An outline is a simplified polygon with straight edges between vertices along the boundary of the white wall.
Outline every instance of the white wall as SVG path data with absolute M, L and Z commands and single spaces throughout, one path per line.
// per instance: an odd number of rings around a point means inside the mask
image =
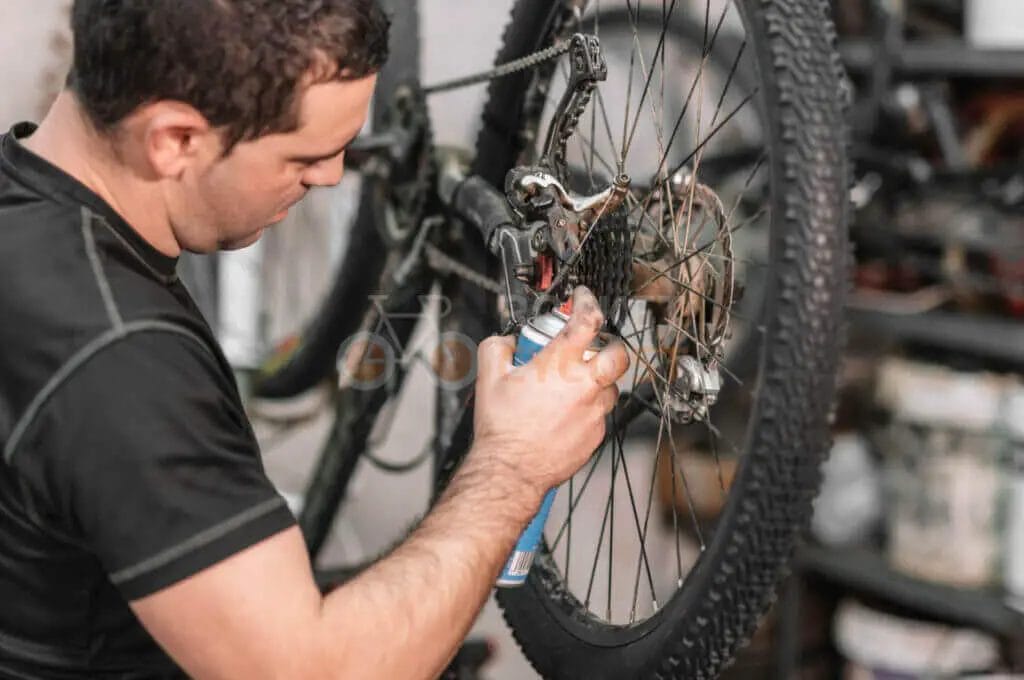
M 422 32 L 426 37 L 422 45 L 424 82 L 429 84 L 465 75 L 489 68 L 493 62 L 504 26 L 510 15 L 512 0 L 422 0 Z M 433 96 L 430 103 L 432 116 L 438 141 L 443 144 L 471 144 L 479 124 L 479 116 L 486 84 L 474 87 Z
M 20 120 L 38 120 L 45 111 L 48 98 L 66 74 L 67 47 L 53 44 L 59 36 L 67 37 L 66 0 L 0 0 L 0 131 Z M 423 0 L 423 29 L 430 38 L 423 43 L 425 79 L 428 83 L 488 67 L 492 62 L 503 26 L 509 15 L 512 0 Z M 469 142 L 477 125 L 477 115 L 482 104 L 483 86 L 435 97 L 432 103 L 439 141 L 448 144 Z
M 38 120 L 46 110 L 50 96 L 64 79 L 69 48 L 66 9 L 69 3 L 65 0 L 1 0 L 0 5 L 0 130 L 6 131 L 13 123 L 22 120 Z M 57 44 L 63 35 L 63 44 Z

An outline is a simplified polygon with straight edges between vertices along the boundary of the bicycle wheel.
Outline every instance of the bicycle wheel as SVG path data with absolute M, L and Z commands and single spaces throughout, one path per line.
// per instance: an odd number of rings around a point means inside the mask
M 498 601 L 524 652 L 542 676 L 556 678 L 714 678 L 753 631 L 767 607 L 809 517 L 828 440 L 848 273 L 844 98 L 831 23 L 818 0 L 739 0 L 730 4 L 696 2 L 691 20 L 700 25 L 700 43 L 668 55 L 666 33 L 683 4 L 664 0 L 656 11 L 654 36 L 641 36 L 652 18 L 627 1 L 630 30 L 624 76 L 604 84 L 570 144 L 565 181 L 579 194 L 607 186 L 623 172 L 632 178 L 627 207 L 604 221 L 629 232 L 629 245 L 601 251 L 607 259 L 627 253 L 633 275 L 627 302 L 613 325 L 633 354 L 634 368 L 621 385 L 623 397 L 609 421 L 609 435 L 591 463 L 561 490 L 538 557 L 525 587 L 498 592 Z M 549 65 L 491 83 L 473 170 L 501 188 L 510 167 L 535 163 L 544 112 L 551 110 L 566 65 Z M 580 19 L 565 2 L 518 0 L 497 61 L 506 62 L 540 50 L 578 30 L 604 38 L 600 1 Z M 692 461 L 703 448 L 717 469 L 715 513 L 696 507 Z M 671 471 L 671 511 L 667 526 L 651 521 L 657 467 L 665 459 Z M 751 338 L 742 351 L 753 366 L 740 377 L 730 370 L 730 331 L 744 323 Z M 761 294 L 753 308 L 739 314 L 738 291 L 752 268 L 760 268 Z M 729 135 L 747 113 L 756 117 L 760 133 L 752 150 L 731 142 Z M 763 261 L 736 256 L 754 224 L 765 231 Z M 717 84 L 703 73 L 710 62 L 733 64 Z M 449 450 L 448 461 L 460 459 L 469 441 L 464 428 Z M 592 263 L 577 278 L 600 289 L 601 269 Z M 737 176 L 745 178 L 727 205 L 722 184 Z M 652 295 L 652 284 L 667 278 L 669 295 Z M 682 101 L 671 102 L 664 94 L 681 82 Z M 750 73 L 743 92 L 737 73 Z

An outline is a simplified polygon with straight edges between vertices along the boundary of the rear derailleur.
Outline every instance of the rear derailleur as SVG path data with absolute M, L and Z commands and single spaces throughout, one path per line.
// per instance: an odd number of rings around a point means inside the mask
M 507 175 L 503 194 L 481 178 L 441 177 L 441 196 L 460 216 L 480 229 L 486 245 L 501 260 L 510 326 L 519 327 L 530 317 L 563 304 L 577 285 L 587 285 L 599 299 L 610 330 L 623 332 L 631 299 L 646 301 L 659 324 L 714 296 L 731 305 L 731 283 L 725 293 L 714 289 L 708 272 L 698 271 L 694 275 L 709 278 L 709 282 L 683 281 L 671 264 L 680 258 L 679 251 L 662 252 L 646 260 L 635 252 L 640 226 L 630 221 L 638 213 L 650 223 L 651 204 L 665 216 L 655 188 L 650 195 L 656 199 L 638 211 L 632 192 L 632 179 L 621 170 L 606 186 L 584 196 L 570 190 L 566 148 L 598 83 L 606 78 L 607 69 L 596 37 L 576 34 L 570 42 L 571 71 L 567 90 L 557 107 L 537 162 L 512 169 Z M 665 369 L 664 376 L 650 381 L 667 379 L 669 387 L 661 405 L 674 422 L 701 420 L 718 398 L 720 387 L 721 336 L 709 333 L 715 346 L 682 350 L 679 333 L 664 322 L 654 338 L 656 359 Z M 727 234 L 721 203 L 708 187 L 679 182 L 664 182 L 676 199 L 665 203 L 709 214 L 718 221 L 716 234 Z M 679 208 L 663 226 L 670 230 L 691 219 Z M 721 327 L 727 326 L 727 315 L 715 313 Z M 675 235 L 658 237 L 666 243 L 679 242 Z M 661 351 L 666 338 L 672 339 L 672 350 Z M 679 279 L 664 276 L 670 270 Z

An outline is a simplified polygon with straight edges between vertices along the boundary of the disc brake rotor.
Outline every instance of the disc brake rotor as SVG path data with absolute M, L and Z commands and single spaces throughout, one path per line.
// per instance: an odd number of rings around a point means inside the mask
M 709 407 L 716 403 L 721 386 L 720 366 L 724 356 L 724 347 L 730 333 L 730 315 L 735 299 L 735 274 L 733 266 L 732 236 L 721 200 L 711 188 L 696 181 L 690 173 L 676 174 L 655 191 L 637 229 L 633 269 L 633 298 L 646 301 L 657 323 L 656 351 L 658 364 L 665 367 L 667 387 L 664 403 L 675 421 L 688 422 L 705 419 Z

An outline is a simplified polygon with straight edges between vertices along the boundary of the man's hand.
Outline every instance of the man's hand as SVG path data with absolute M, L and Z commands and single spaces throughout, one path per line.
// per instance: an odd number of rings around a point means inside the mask
M 616 340 L 588 361 L 583 358 L 605 321 L 596 299 L 585 287 L 575 290 L 572 315 L 565 329 L 525 366 L 512 367 L 516 340 L 506 337 L 489 339 L 481 345 L 479 353 L 479 373 L 476 386 L 475 443 L 470 459 L 477 464 L 496 463 L 513 471 L 534 491 L 537 501 L 549 489 L 565 481 L 586 463 L 605 436 L 605 418 L 615 406 L 619 393 L 616 382 L 629 367 L 629 359 L 624 345 Z
M 440 674 L 469 630 L 520 532 L 536 511 L 544 491 L 568 478 L 586 461 L 604 437 L 604 416 L 614 407 L 618 392 L 614 382 L 629 366 L 623 346 L 613 344 L 588 362 L 583 357 L 603 321 L 595 299 L 587 291 L 576 291 L 574 315 L 563 333 L 524 367 L 511 368 L 514 346 L 506 339 L 492 339 L 481 346 L 477 387 L 476 442 L 466 461 L 436 505 L 410 538 L 385 558 L 324 599 L 316 589 L 300 532 L 295 527 L 260 543 L 151 596 L 130 603 L 146 627 L 191 677 L 219 679 L 359 678 L 368 680 L 433 679 Z

